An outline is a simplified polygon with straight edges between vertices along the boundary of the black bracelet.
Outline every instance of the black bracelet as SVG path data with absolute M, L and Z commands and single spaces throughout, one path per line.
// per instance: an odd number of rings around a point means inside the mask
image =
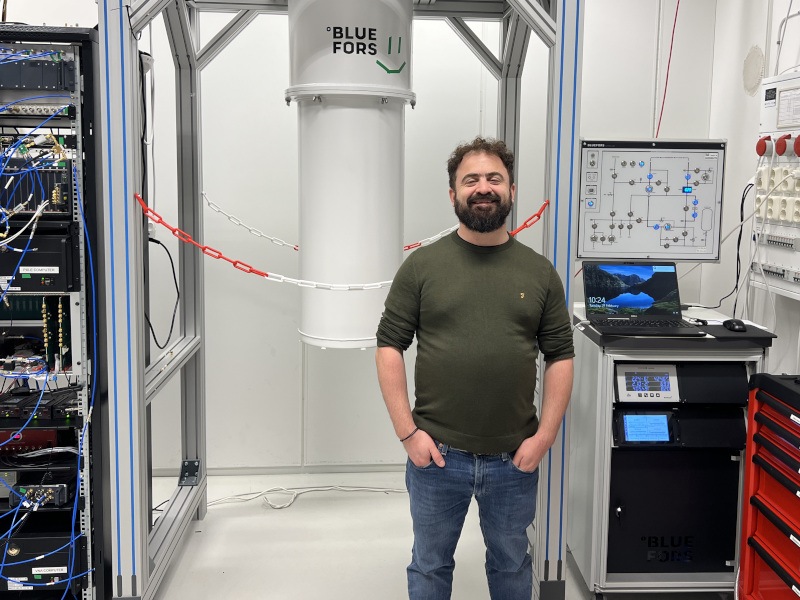
M 418 427 L 415 427 L 413 431 L 408 435 L 400 440 L 401 443 L 406 441 L 412 437 L 419 429 Z

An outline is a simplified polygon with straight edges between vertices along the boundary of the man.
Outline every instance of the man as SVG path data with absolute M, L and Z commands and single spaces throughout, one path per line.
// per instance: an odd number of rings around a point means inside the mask
M 486 547 L 486 571 L 492 600 L 531 600 L 532 572 L 526 529 L 534 519 L 539 463 L 556 438 L 572 390 L 574 352 L 570 320 L 560 279 L 549 261 L 510 236 L 503 225 L 514 201 L 513 156 L 502 141 L 478 138 L 455 149 L 448 162 L 450 199 L 460 222 L 457 232 L 415 252 L 400 267 L 388 295 L 378 330 L 377 369 L 381 390 L 396 433 L 408 455 L 406 472 L 415 540 L 407 573 L 410 599 L 450 599 L 455 549 L 473 494 L 476 498 Z M 415 407 L 412 413 L 408 397 L 403 354 L 416 334 L 418 343 L 415 377 Z M 534 403 L 538 351 L 545 359 L 541 421 L 537 419 Z

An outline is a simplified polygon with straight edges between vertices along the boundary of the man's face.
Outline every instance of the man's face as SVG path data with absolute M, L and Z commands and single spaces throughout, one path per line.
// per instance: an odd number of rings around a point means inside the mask
M 492 232 L 504 226 L 506 219 L 512 208 L 516 185 L 510 184 L 508 171 L 499 157 L 481 152 L 471 152 L 465 155 L 456 171 L 455 190 L 450 189 L 450 198 L 459 221 L 471 230 L 480 233 Z

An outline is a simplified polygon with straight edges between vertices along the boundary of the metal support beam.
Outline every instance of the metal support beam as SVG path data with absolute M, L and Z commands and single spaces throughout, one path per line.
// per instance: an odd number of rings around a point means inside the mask
M 495 20 L 501 20 L 506 10 L 506 0 L 437 0 L 432 4 L 414 4 L 414 16 L 418 18 L 423 17 L 440 18 L 453 16 L 472 19 Z M 219 11 L 226 12 L 249 11 L 286 13 L 288 9 L 287 0 L 191 0 L 191 5 L 199 11 Z
M 255 19 L 258 14 L 256 11 L 239 11 L 235 17 L 221 30 L 214 37 L 208 44 L 199 51 L 197 58 L 198 68 L 202 70 L 209 63 L 234 39 Z
M 556 41 L 556 23 L 547 11 L 535 0 L 508 0 L 509 5 L 511 5 L 519 16 L 523 18 L 528 25 L 547 46 L 553 46 Z
M 455 17 L 496 21 L 502 19 L 506 8 L 505 0 L 437 0 L 435 4 L 414 6 L 414 14 L 415 18 L 426 17 Z
M 145 374 L 145 400 L 149 404 L 157 394 L 188 361 L 192 358 L 199 348 L 201 340 L 196 337 L 183 337 L 170 347 L 168 351 L 163 354 L 155 361 L 149 365 Z
M 135 597 L 148 585 L 149 565 L 146 557 L 150 512 L 143 508 L 147 494 L 144 482 L 147 465 L 147 444 L 144 400 L 144 303 L 142 279 L 143 267 L 143 235 L 140 210 L 133 197 L 140 180 L 136 167 L 140 126 L 137 117 L 139 103 L 138 62 L 135 39 L 129 26 L 128 13 L 112 0 L 98 0 L 100 50 L 99 85 L 103 194 L 97 208 L 102 225 L 103 245 L 100 260 L 104 283 L 105 310 L 103 316 L 107 330 L 108 402 L 107 420 L 101 426 L 109 432 L 108 484 L 110 488 L 109 516 L 112 530 L 109 557 L 113 595 L 117 597 Z
M 191 4 L 196 9 L 200 11 L 229 12 L 247 11 L 268 12 L 275 12 L 284 13 L 288 12 L 288 0 L 192 0 Z
M 207 494 L 207 479 L 203 477 L 197 487 L 176 487 L 166 507 L 165 511 L 160 517 L 149 539 L 148 551 L 152 565 L 153 572 L 152 577 L 154 581 L 161 581 L 164 576 L 181 544 L 184 533 L 191 523 L 193 517 L 206 502 Z
M 130 11 L 130 22 L 134 33 L 138 33 L 157 16 L 161 13 L 164 9 L 172 0 L 132 0 Z
M 204 237 L 203 226 L 201 132 L 201 95 L 199 67 L 196 53 L 199 37 L 196 9 L 187 7 L 184 0 L 178 0 L 164 13 L 176 71 L 178 207 L 179 227 L 201 243 Z M 205 341 L 205 296 L 203 255 L 187 244 L 182 244 L 179 253 L 181 289 L 185 292 L 181 295 L 181 330 L 185 337 L 199 340 L 199 347 L 183 365 L 181 372 L 182 456 L 185 460 L 200 460 L 200 482 L 206 481 Z M 204 518 L 206 511 L 205 488 L 202 484 L 203 501 L 197 504 L 196 518 Z
M 557 36 L 550 53 L 547 137 L 546 193 L 551 202 L 548 213 L 545 251 L 564 283 L 567 306 L 571 312 L 572 305 L 574 262 L 576 242 L 572 235 L 573 213 L 578 192 L 579 164 L 580 85 L 584 0 L 559 0 L 553 4 L 557 14 Z M 536 531 L 537 561 L 535 566 L 539 591 L 539 600 L 565 600 L 567 505 L 569 481 L 570 432 L 568 411 L 554 445 L 544 458 L 540 472 L 540 501 L 538 506 Z
M 502 72 L 502 66 L 500 62 L 488 48 L 483 43 L 480 39 L 461 17 L 447 17 L 446 20 L 451 27 L 495 78 L 500 79 Z
M 177 71 L 196 71 L 197 55 L 196 51 L 198 36 L 191 18 L 190 14 L 194 15 L 196 11 L 187 7 L 185 0 L 171 0 L 164 12 L 164 18 L 175 67 Z M 178 109 L 181 109 L 180 99 L 178 99 Z M 180 86 L 177 91 L 181 91 Z
M 519 125 L 521 90 L 521 81 L 530 35 L 530 29 L 524 21 L 515 14 L 509 14 L 504 23 L 504 35 L 502 47 L 503 61 L 499 89 L 498 122 L 498 135 L 514 153 L 516 157 L 519 153 Z M 517 214 L 516 203 L 512 209 L 511 220 L 512 226 L 516 226 Z

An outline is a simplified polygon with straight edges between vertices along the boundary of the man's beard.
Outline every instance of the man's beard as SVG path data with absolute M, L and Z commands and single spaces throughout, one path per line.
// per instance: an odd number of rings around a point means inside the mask
M 495 231 L 504 226 L 507 217 L 511 210 L 512 206 L 510 199 L 504 200 L 498 195 L 493 193 L 481 194 L 475 193 L 464 202 L 456 197 L 454 204 L 455 213 L 460 221 L 469 229 L 478 233 L 487 233 Z M 476 202 L 491 200 L 493 204 L 486 206 L 477 206 Z

